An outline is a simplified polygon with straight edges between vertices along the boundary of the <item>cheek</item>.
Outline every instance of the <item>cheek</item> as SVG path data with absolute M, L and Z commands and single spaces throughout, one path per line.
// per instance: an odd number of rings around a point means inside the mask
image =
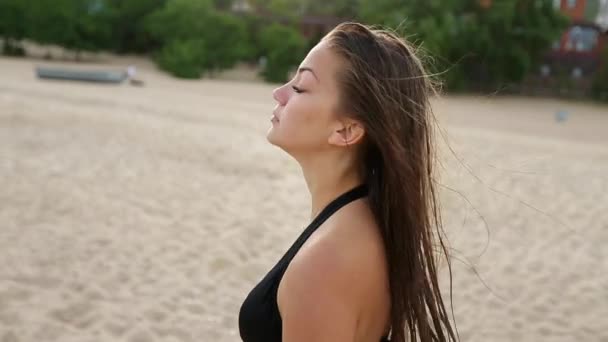
M 288 139 L 294 143 L 304 145 L 317 145 L 324 144 L 327 139 L 326 135 L 328 123 L 326 119 L 326 109 L 313 98 L 305 98 L 295 98 L 290 101 L 285 108 L 280 124 L 280 128 Z
M 310 130 L 317 130 L 323 126 L 323 109 L 315 98 L 310 97 L 306 98 L 301 97 L 299 98 L 293 98 L 288 104 L 285 109 L 285 125 L 291 129 L 293 128 L 298 129 L 307 133 L 311 133 Z

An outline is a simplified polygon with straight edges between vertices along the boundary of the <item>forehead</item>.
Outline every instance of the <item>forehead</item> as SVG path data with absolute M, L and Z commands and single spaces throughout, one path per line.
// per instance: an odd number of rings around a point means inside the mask
M 310 50 L 310 51 L 306 57 L 301 63 L 300 67 L 307 67 L 313 69 L 315 74 L 319 80 L 321 84 L 326 83 L 333 83 L 334 76 L 339 69 L 341 65 L 339 58 L 336 54 L 332 52 L 329 46 L 325 41 L 322 41 Z

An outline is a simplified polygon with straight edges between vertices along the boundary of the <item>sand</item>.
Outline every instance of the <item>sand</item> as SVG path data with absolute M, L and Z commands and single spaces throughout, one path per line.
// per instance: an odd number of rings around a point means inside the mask
M 140 342 L 167 341 L 238 341 L 237 312 L 246 294 L 276 261 L 308 222 L 309 197 L 297 163 L 264 140 L 272 110 L 271 85 L 221 80 L 182 81 L 158 72 L 147 60 L 116 58 L 103 62 L 118 66 L 137 64 L 145 88 L 36 80 L 32 69 L 39 61 L 0 58 L 0 342 L 32 341 L 117 341 Z M 546 99 L 457 96 L 434 101 L 435 109 L 455 156 L 443 148 L 441 193 L 446 231 L 454 250 L 453 303 L 461 341 L 608 341 L 608 107 Z M 568 121 L 557 122 L 554 117 L 557 110 L 568 110 Z M 442 269 L 442 285 L 447 289 L 446 268 Z

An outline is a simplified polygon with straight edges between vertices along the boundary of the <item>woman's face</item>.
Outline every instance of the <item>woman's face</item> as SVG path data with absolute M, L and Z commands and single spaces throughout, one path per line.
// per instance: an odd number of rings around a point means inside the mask
M 302 62 L 295 77 L 286 84 L 274 90 L 273 96 L 277 104 L 273 113 L 272 125 L 267 134 L 268 141 L 293 155 L 320 151 L 331 147 L 333 138 L 343 125 L 337 112 L 338 104 L 338 89 L 336 79 L 336 74 L 340 67 L 340 60 L 329 48 L 326 43 L 322 41 L 312 49 Z

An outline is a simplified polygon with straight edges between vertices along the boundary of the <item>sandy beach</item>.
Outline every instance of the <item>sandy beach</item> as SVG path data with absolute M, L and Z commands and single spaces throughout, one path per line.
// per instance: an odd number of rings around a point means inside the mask
M 37 80 L 33 66 L 59 63 L 0 58 L 0 342 L 69 342 L 114 341 L 141 342 L 240 341 L 237 324 L 238 310 L 247 293 L 276 261 L 309 222 L 309 196 L 298 166 L 289 156 L 267 143 L 265 137 L 274 103 L 271 96 L 273 85 L 225 80 L 180 81 L 156 70 L 150 62 L 139 59 L 114 58 L 104 62 L 115 68 L 135 64 L 146 86 L 88 84 Z M 453 305 L 461 341 L 473 341 L 608 341 L 608 106 L 548 99 L 501 97 L 455 96 L 434 100 L 435 112 L 442 124 L 441 195 L 445 226 L 453 251 Z M 554 120 L 559 110 L 569 113 L 566 122 Z M 444 267 L 441 284 L 448 290 L 448 278 Z

